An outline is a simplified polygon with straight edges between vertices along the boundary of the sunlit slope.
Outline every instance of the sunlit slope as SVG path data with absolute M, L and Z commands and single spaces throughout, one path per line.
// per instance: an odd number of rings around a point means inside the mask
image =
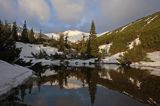
M 99 45 L 102 45 L 108 43 L 112 43 L 112 45 L 110 49 L 110 53 L 113 54 L 120 52 L 127 51 L 125 50 L 129 49 L 129 44 L 137 38 L 139 38 L 141 42 L 141 46 L 147 51 L 156 51 L 160 50 L 160 12 L 156 12 L 158 13 L 155 13 L 146 17 L 144 17 L 126 25 L 117 29 L 113 31 L 103 35 L 103 36 L 98 37 Z

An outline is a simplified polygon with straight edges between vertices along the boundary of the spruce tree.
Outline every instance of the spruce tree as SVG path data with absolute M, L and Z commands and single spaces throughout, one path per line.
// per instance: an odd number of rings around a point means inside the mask
M 15 45 L 15 42 L 14 41 L 10 39 L 11 33 L 12 35 L 11 26 L 6 22 L 8 21 L 5 21 L 5 25 L 2 24 L 1 26 L 2 28 L 0 31 L 0 59 L 11 63 L 16 59 L 19 57 L 20 49 L 17 49 Z
M 90 34 L 87 47 L 87 51 L 88 57 L 97 57 L 98 55 L 98 51 L 99 51 L 96 37 L 96 34 L 94 21 L 92 21 L 91 25 Z
M 34 43 L 35 40 L 33 28 L 32 28 L 29 34 L 28 39 L 29 37 L 29 42 L 32 43 Z
M 86 47 L 85 36 L 83 34 L 83 37 L 80 44 L 81 44 L 80 52 L 82 57 L 84 57 L 85 51 L 86 53 Z
M 64 37 L 63 33 L 62 35 L 61 33 L 59 40 L 59 51 L 64 52 L 65 50 Z
M 16 22 L 13 22 L 12 32 L 11 39 L 15 41 L 19 41 L 18 40 L 17 27 Z
M 68 41 L 68 36 L 66 36 L 65 39 L 65 47 L 68 48 L 69 48 Z
M 40 29 L 39 38 L 38 36 L 38 41 L 39 43 L 43 43 L 42 36 L 42 31 Z
M 22 39 L 21 37 L 22 42 L 27 43 L 29 42 L 28 35 L 27 27 L 26 22 L 25 20 L 23 27 L 23 30 L 21 36 L 22 34 Z
M 3 27 L 3 23 L 0 19 L 0 35 L 1 37 Z

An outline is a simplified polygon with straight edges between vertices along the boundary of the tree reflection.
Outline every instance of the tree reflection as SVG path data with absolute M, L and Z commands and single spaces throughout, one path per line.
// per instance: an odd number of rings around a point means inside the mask
M 120 68 L 117 70 L 108 70 L 97 68 L 89 68 L 81 67 L 83 68 L 63 67 L 54 67 L 56 68 L 51 67 L 57 72 L 57 74 L 49 76 L 40 76 L 40 77 L 33 80 L 29 83 L 20 87 L 20 92 L 21 100 L 24 101 L 24 98 L 26 94 L 25 90 L 27 89 L 29 94 L 31 94 L 33 85 L 33 82 L 36 82 L 40 93 L 40 90 L 41 86 L 45 83 L 50 82 L 52 87 L 53 83 L 57 84 L 58 82 L 58 86 L 62 89 L 65 89 L 64 86 L 69 86 L 68 83 L 69 83 L 69 79 L 75 77 L 73 78 L 77 78 L 73 80 L 77 80 L 83 83 L 79 86 L 84 87 L 88 87 L 88 93 L 90 96 L 90 101 L 93 106 L 95 104 L 97 88 L 97 84 L 98 84 L 110 89 L 115 90 L 122 93 L 126 92 L 128 96 L 131 96 L 138 100 L 140 100 L 151 105 L 160 105 L 160 77 L 152 76 L 151 76 L 149 71 L 145 70 L 132 69 L 126 68 Z M 18 91 L 15 95 L 19 95 Z

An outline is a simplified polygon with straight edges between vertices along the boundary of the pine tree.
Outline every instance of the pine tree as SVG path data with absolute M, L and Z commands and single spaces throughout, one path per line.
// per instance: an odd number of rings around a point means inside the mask
M 95 25 L 93 20 L 91 24 L 90 34 L 87 46 L 87 51 L 88 57 L 97 57 L 98 55 L 98 46 L 96 36 Z
M 7 20 L 5 20 L 5 26 L 4 24 L 3 34 L 2 35 L 7 39 L 9 39 L 11 35 L 12 31 L 11 29 L 11 25 L 8 24 Z
M 65 52 L 63 51 L 65 51 L 64 40 L 64 36 L 65 35 L 61 34 L 59 40 L 59 51 Z
M 0 38 L 1 36 L 3 27 L 3 23 L 0 19 Z
M 42 30 L 40 30 L 39 37 L 38 36 L 38 41 L 39 43 L 43 43 L 42 36 Z
M 85 37 L 84 34 L 82 40 L 80 44 L 81 44 L 80 52 L 82 57 L 84 57 L 84 56 L 86 52 L 86 46 Z
M 27 27 L 26 22 L 25 20 L 24 24 L 23 29 L 21 36 L 22 34 L 22 39 L 21 37 L 22 42 L 27 43 L 29 42 L 28 35 Z
M 68 41 L 68 36 L 66 36 L 65 39 L 65 47 L 68 48 L 69 48 Z
M 20 49 L 17 49 L 15 45 L 15 42 L 14 41 L 9 39 L 12 33 L 11 28 L 11 26 L 6 22 L 8 21 L 5 21 L 5 25 L 1 24 L 2 29 L 0 31 L 0 59 L 11 63 L 12 62 L 19 57 Z
M 32 43 L 34 43 L 35 40 L 33 28 L 32 28 L 29 34 L 28 39 L 29 37 L 29 42 Z
M 19 41 L 18 40 L 17 27 L 16 22 L 13 22 L 12 32 L 11 39 L 15 41 Z

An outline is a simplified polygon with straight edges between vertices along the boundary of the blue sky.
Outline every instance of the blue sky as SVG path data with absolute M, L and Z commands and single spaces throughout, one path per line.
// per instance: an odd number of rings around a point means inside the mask
M 92 19 L 95 21 L 96 29 L 98 33 L 104 32 L 107 31 L 111 31 L 130 22 L 147 15 L 151 14 L 155 12 L 160 11 L 160 0 L 0 0 L 0 19 L 4 21 L 6 19 L 10 22 L 16 21 L 19 25 L 23 25 L 24 20 L 27 20 L 28 26 L 29 28 L 33 27 L 38 32 L 41 28 L 44 33 L 57 32 L 68 30 L 73 30 L 75 29 L 87 32 L 89 32 L 90 27 L 90 23 Z

